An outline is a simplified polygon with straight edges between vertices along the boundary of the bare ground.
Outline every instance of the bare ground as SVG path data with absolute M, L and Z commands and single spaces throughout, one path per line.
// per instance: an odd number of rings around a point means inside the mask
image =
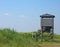
M 40 46 L 43 47 L 60 47 L 60 43 L 51 44 L 53 43 L 50 44 L 44 43 Z

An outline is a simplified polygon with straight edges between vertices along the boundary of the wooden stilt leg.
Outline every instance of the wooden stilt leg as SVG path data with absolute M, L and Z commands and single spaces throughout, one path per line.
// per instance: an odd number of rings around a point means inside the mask
M 43 41 L 43 28 L 42 26 L 41 33 L 41 41 Z

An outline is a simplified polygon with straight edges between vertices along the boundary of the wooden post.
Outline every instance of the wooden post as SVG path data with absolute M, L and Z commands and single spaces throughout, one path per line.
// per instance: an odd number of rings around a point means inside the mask
M 41 27 L 41 41 L 43 41 L 43 27 Z
M 52 41 L 53 39 L 54 33 L 53 29 L 54 30 L 52 27 Z

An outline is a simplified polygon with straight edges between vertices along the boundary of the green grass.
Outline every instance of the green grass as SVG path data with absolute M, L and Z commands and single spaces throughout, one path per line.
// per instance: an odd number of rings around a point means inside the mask
M 38 43 L 40 43 L 33 40 L 32 39 L 32 34 L 30 33 L 19 33 L 13 30 L 7 29 L 4 29 L 0 30 L 0 47 L 38 47 Z
M 33 41 L 32 37 L 32 33 L 27 33 L 17 32 L 13 30 L 9 29 L 0 29 L 0 47 L 41 47 L 42 42 L 41 41 L 41 36 L 38 40 L 38 42 L 35 41 L 35 38 Z M 60 35 L 55 34 L 53 43 L 60 43 Z M 52 41 L 48 42 L 49 41 L 45 41 L 48 43 L 52 43 Z M 34 33 L 35 35 L 35 32 Z

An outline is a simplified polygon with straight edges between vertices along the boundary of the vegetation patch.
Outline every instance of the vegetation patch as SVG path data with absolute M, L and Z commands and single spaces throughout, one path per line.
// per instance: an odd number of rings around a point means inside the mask
M 56 44 L 56 43 L 60 44 L 60 35 L 55 34 L 54 36 L 54 40 L 49 42 L 50 41 L 42 42 L 41 41 L 41 37 L 38 38 L 38 41 L 35 41 L 35 39 L 32 39 L 32 33 L 35 35 L 35 32 L 26 33 L 24 33 L 16 32 L 15 30 L 7 29 L 0 29 L 0 47 L 42 47 L 42 45 L 43 43 L 48 44 Z M 46 39 L 46 38 L 45 37 L 45 39 Z

